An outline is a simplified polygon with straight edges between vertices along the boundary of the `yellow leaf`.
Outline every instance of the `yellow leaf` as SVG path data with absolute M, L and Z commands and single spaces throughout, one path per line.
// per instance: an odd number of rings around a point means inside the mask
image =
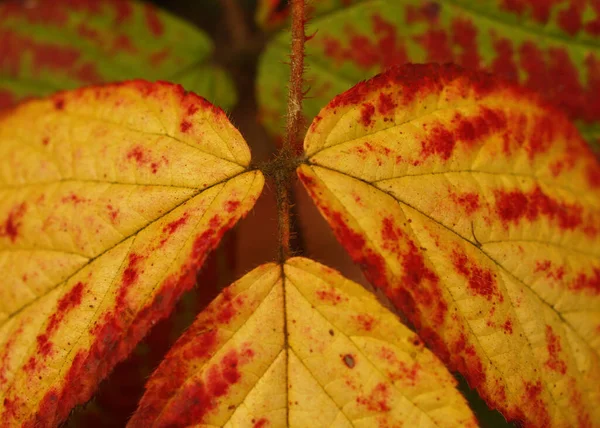
M 486 74 L 472 74 L 452 66 L 408 66 L 393 69 L 335 98 L 315 119 L 304 142 L 308 161 L 298 172 L 306 188 L 354 260 L 363 266 L 370 281 L 382 289 L 415 326 L 419 334 L 452 369 L 460 371 L 492 407 L 500 409 L 509 420 L 519 420 L 534 426 L 589 426 L 600 421 L 600 239 L 600 165 L 568 120 L 527 91 L 493 80 Z
M 251 208 L 263 187 L 262 173 L 248 170 L 250 159 L 248 147 L 220 109 L 175 85 L 136 81 L 61 93 L 49 99 L 25 103 L 0 118 L 0 240 L 0 398 L 0 421 L 7 426 L 55 426 L 63 420 L 75 404 L 86 401 L 109 370 L 127 355 L 158 319 L 167 315 L 182 292 L 194 284 L 196 270 L 228 229 Z
M 283 265 L 268 264 L 260 266 L 229 287 L 200 315 L 192 326 L 178 341 L 150 379 L 138 409 L 129 423 L 130 427 L 200 426 L 306 427 L 338 426 L 342 427 L 403 426 L 475 426 L 476 422 L 464 399 L 455 388 L 456 381 L 438 360 L 409 329 L 404 326 L 368 292 L 331 269 L 305 258 L 292 258 Z

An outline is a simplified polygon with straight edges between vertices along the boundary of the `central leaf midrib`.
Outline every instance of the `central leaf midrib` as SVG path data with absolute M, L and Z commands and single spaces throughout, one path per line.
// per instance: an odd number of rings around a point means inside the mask
M 363 353 L 360 347 L 353 338 L 358 336 L 350 336 L 345 333 L 342 328 L 341 328 L 328 318 L 319 309 L 317 305 L 311 305 L 313 310 L 317 312 L 328 324 L 333 326 L 351 341 L 356 347 L 361 356 L 368 361 L 374 369 L 376 371 L 387 381 L 389 381 L 388 376 L 379 369 L 377 365 L 367 356 Z M 391 380 L 390 383 L 394 389 L 416 408 L 418 409 L 435 425 L 433 420 L 426 410 L 422 408 L 410 398 L 404 394 L 401 389 L 397 387 Z M 290 282 L 298 292 L 310 305 L 310 300 L 304 295 L 298 286 L 294 284 L 294 282 L 290 280 Z M 328 395 L 337 406 L 336 402 L 320 383 L 313 377 L 318 385 L 319 384 L 326 395 Z M 311 272 L 295 265 L 294 267 L 312 276 L 316 276 Z M 338 407 L 338 410 L 344 414 L 348 419 L 350 421 L 352 421 L 349 416 L 344 413 L 343 409 Z M 371 336 L 362 336 L 371 339 L 378 340 L 386 344 L 383 340 L 375 338 Z M 312 371 L 306 366 L 302 360 L 298 357 L 307 370 L 312 376 Z M 400 323 L 399 318 L 398 321 Z

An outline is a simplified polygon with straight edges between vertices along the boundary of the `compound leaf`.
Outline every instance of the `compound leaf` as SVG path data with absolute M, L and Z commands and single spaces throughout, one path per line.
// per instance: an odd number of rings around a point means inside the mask
M 263 186 L 262 173 L 248 170 L 250 151 L 222 110 L 172 84 L 134 81 L 61 93 L 45 100 L 25 102 L 0 117 L 0 240 L 0 380 L 0 420 L 10 426 L 57 426 L 75 405 L 89 399 L 99 381 L 128 353 L 158 319 L 167 316 L 179 296 L 194 284 L 196 271 L 227 230 L 252 207 Z
M 569 120 L 526 90 L 493 80 L 488 74 L 466 72 L 457 67 L 430 65 L 395 67 L 335 98 L 315 119 L 304 141 L 308 163 L 299 167 L 300 178 L 339 239 L 368 276 L 410 320 L 423 340 L 454 370 L 459 370 L 491 406 L 502 411 L 508 420 L 519 420 L 535 426 L 587 426 L 600 419 L 600 239 L 600 165 Z
M 260 266 L 226 289 L 197 319 L 191 328 L 177 342 L 147 384 L 147 390 L 129 427 L 206 425 L 217 426 L 306 426 L 396 426 L 399 422 L 409 426 L 476 426 L 476 422 L 464 399 L 455 388 L 456 381 L 438 360 L 409 329 L 404 326 L 368 292 L 331 269 L 305 258 L 292 258 L 282 266 L 270 264 Z
M 235 91 L 226 72 L 209 63 L 213 48 L 209 37 L 191 25 L 149 4 L 128 0 L 39 0 L 32 2 L 11 0 L 0 3 L 0 108 L 8 106 L 25 97 L 48 95 L 60 89 L 73 89 L 84 85 L 138 78 L 149 80 L 165 80 L 182 84 L 187 89 L 202 95 L 223 108 L 231 107 L 235 102 Z

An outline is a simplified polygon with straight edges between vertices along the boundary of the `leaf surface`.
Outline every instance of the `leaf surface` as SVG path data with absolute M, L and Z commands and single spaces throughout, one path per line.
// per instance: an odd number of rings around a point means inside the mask
M 0 118 L 0 240 L 0 373 L 0 420 L 10 426 L 54 426 L 64 419 L 74 405 L 89 399 L 99 381 L 126 356 L 157 320 L 167 315 L 182 292 L 194 285 L 196 272 L 210 250 L 216 246 L 224 232 L 251 208 L 263 187 L 262 173 L 248 170 L 250 151 L 223 111 L 175 84 L 135 81 L 61 93 L 45 100 L 25 102 Z
M 453 62 L 468 68 L 481 68 L 494 72 L 511 81 L 517 81 L 542 94 L 546 99 L 559 106 L 575 121 L 588 142 L 600 145 L 600 3 L 587 1 L 488 0 L 484 1 L 458 0 L 431 1 L 413 0 L 373 0 L 357 3 L 322 15 L 309 22 L 307 34 L 317 33 L 306 44 L 306 82 L 310 92 L 304 103 L 304 112 L 309 122 L 333 97 L 357 83 L 391 66 L 406 63 Z M 282 33 L 271 41 L 261 59 L 258 81 L 258 94 L 262 121 L 271 132 L 278 135 L 282 133 L 285 108 L 285 92 L 289 72 L 285 64 L 289 49 L 289 35 Z
M 151 80 L 165 80 L 182 84 L 187 89 L 202 95 L 223 108 L 231 107 L 235 102 L 235 91 L 225 71 L 209 63 L 213 47 L 207 35 L 186 22 L 148 4 L 129 0 L 42 0 L 27 2 L 12 0 L 0 3 L 0 108 L 8 106 L 25 97 L 44 96 L 61 89 L 72 89 L 85 85 L 136 78 Z
M 397 67 L 335 98 L 314 120 L 304 142 L 308 163 L 297 170 L 301 180 L 342 243 L 374 284 L 381 289 L 415 326 L 419 335 L 452 369 L 460 371 L 492 407 L 500 409 L 509 420 L 519 420 L 533 426 L 587 426 L 600 419 L 600 245 L 600 165 L 568 120 L 525 90 L 452 66 L 426 66 Z
M 128 426 L 186 426 L 196 424 L 216 426 L 298 426 L 394 426 L 403 422 L 408 426 L 475 426 L 476 422 L 464 399 L 455 389 L 456 381 L 433 354 L 425 348 L 417 336 L 399 322 L 396 316 L 381 306 L 371 294 L 331 269 L 305 258 L 292 258 L 282 267 L 274 263 L 260 266 L 226 289 L 197 319 L 191 328 L 180 338 L 148 382 L 146 393 Z

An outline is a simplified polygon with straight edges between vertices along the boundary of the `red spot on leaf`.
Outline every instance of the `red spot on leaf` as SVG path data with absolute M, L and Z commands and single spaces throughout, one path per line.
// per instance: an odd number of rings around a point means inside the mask
M 52 349 L 52 344 L 49 339 L 55 333 L 67 314 L 73 309 L 80 305 L 83 295 L 84 285 L 82 282 L 78 282 L 62 297 L 58 301 L 56 311 L 50 316 L 44 332 L 36 337 L 37 345 L 37 353 L 45 356 L 51 353 Z
M 347 61 L 351 61 L 357 66 L 363 69 L 370 69 L 377 66 L 381 69 L 385 69 L 394 65 L 400 65 L 405 63 L 408 58 L 402 39 L 398 37 L 395 25 L 387 21 L 379 15 L 372 15 L 372 38 L 359 34 L 349 26 L 345 27 L 345 31 L 348 36 L 349 46 L 344 48 L 341 42 L 331 37 L 327 37 L 323 38 L 324 52 L 326 56 L 331 58 L 340 63 Z
M 456 204 L 461 206 L 466 214 L 471 215 L 479 209 L 480 205 L 479 200 L 479 195 L 476 193 L 470 192 L 468 193 L 463 193 L 459 195 L 455 193 L 450 193 L 450 197 Z
M 21 203 L 11 209 L 5 221 L 0 226 L 0 237 L 6 237 L 10 239 L 14 243 L 18 237 L 21 225 L 21 221 L 26 211 L 27 207 L 26 203 Z
M 498 287 L 491 270 L 479 267 L 474 261 L 469 259 L 464 253 L 454 250 L 452 256 L 452 260 L 457 272 L 468 280 L 468 287 L 473 295 L 481 296 L 490 301 L 495 298 L 500 302 L 504 302 L 504 298 Z
M 228 213 L 232 213 L 236 211 L 239 207 L 240 206 L 240 202 L 236 200 L 230 200 L 225 203 L 225 208 Z
M 134 161 L 136 162 L 138 166 L 143 167 L 149 168 L 153 174 L 157 173 L 159 167 L 168 164 L 168 159 L 163 155 L 160 160 L 156 160 L 152 158 L 149 152 L 141 146 L 137 145 L 131 149 L 127 152 L 126 157 L 127 160 Z
M 560 353 L 562 349 L 560 341 L 560 337 L 556 335 L 551 327 L 547 325 L 545 331 L 547 346 L 548 355 L 548 359 L 546 362 L 546 366 L 564 375 L 567 369 L 566 364 L 563 360 L 560 359 Z
M 402 383 L 414 386 L 418 380 L 421 367 L 419 363 L 415 362 L 411 365 L 409 365 L 403 361 L 399 360 L 395 353 L 390 349 L 386 347 L 382 347 L 378 353 L 378 356 L 387 362 L 390 368 L 386 375 L 393 381 L 402 381 Z M 420 342 L 418 346 L 423 346 Z
M 163 35 L 164 31 L 164 26 L 158 14 L 156 9 L 152 6 L 148 4 L 144 4 L 144 9 L 146 24 L 151 33 L 156 37 Z
M 510 223 L 518 224 L 525 219 L 531 222 L 538 220 L 541 217 L 545 217 L 550 221 L 555 222 L 561 230 L 574 230 L 583 223 L 582 212 L 582 207 L 576 203 L 567 203 L 553 199 L 536 186 L 534 189 L 526 193 L 520 190 L 514 190 L 510 191 L 502 190 L 497 190 L 495 193 L 496 199 L 495 203 L 496 207 L 496 211 L 499 216 L 501 221 L 506 225 Z M 593 229 L 588 229 L 590 233 L 594 233 Z
M 361 109 L 361 117 L 360 122 L 366 127 L 371 125 L 372 121 L 372 116 L 374 115 L 375 111 L 375 107 L 370 103 L 364 103 Z
M 269 420 L 263 417 L 261 419 L 254 421 L 253 428 L 263 428 L 269 425 L 271 425 L 270 424 Z
M 506 320 L 502 327 L 505 333 L 509 335 L 510 335 L 513 333 L 513 329 L 512 322 L 511 320 Z
M 388 401 L 390 396 L 389 386 L 382 383 L 378 383 L 372 391 L 368 395 L 364 396 L 360 396 L 356 398 L 356 402 L 360 405 L 364 406 L 368 410 L 372 412 L 386 412 L 391 409 Z
M 16 99 L 12 92 L 6 90 L 0 89 L 0 110 L 11 106 L 15 103 L 16 103 Z
M 366 331 L 371 331 L 376 321 L 371 315 L 367 314 L 360 314 L 353 317 L 357 320 L 357 321 L 362 329 Z
M 181 132 L 186 133 L 192 126 L 191 122 L 185 120 L 181 122 L 180 127 Z
M 328 288 L 317 290 L 316 293 L 317 297 L 321 300 L 329 304 L 337 305 L 339 303 L 349 300 L 344 296 L 339 293 L 338 292 L 335 287 L 326 287 Z
M 569 285 L 569 289 L 575 291 L 586 291 L 594 295 L 600 294 L 600 268 L 594 268 L 590 274 L 581 273 L 577 275 L 576 279 Z
M 124 303 L 129 290 L 133 284 L 137 282 L 140 272 L 139 263 L 145 258 L 142 256 L 131 252 L 128 256 L 128 263 L 123 273 L 122 282 L 119 292 L 116 298 L 117 306 L 119 308 L 123 308 Z
M 178 219 L 169 223 L 163 227 L 162 231 L 164 232 L 162 233 L 166 233 L 169 235 L 173 235 L 178 229 L 186 224 L 189 218 L 189 214 L 190 213 L 186 212 Z
M 110 219 L 113 224 L 116 224 L 118 215 L 119 215 L 119 210 L 114 208 L 111 204 L 108 204 L 106 207 L 108 211 L 108 214 Z

